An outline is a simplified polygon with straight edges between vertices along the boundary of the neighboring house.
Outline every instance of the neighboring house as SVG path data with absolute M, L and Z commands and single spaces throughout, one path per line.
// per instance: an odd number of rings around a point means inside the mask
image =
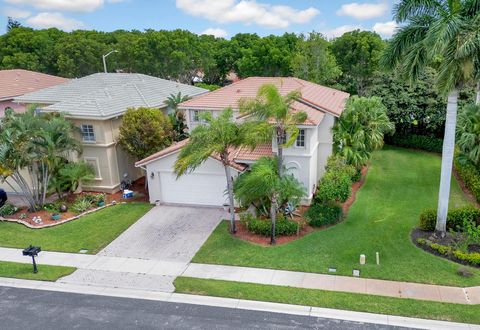
M 69 79 L 21 69 L 14 69 L 12 70 L 0 70 L 0 118 L 4 117 L 6 109 L 10 108 L 17 112 L 25 112 L 25 105 L 20 104 L 13 102 L 13 99 L 22 95 L 66 82 Z
M 252 77 L 180 104 L 179 109 L 184 109 L 190 130 L 201 124 L 200 114 L 207 111 L 216 116 L 227 107 L 232 107 L 236 120 L 242 120 L 238 107 L 239 100 L 243 98 L 255 98 L 259 87 L 267 83 L 275 84 L 283 95 L 296 90 L 303 96 L 292 104 L 291 111 L 304 111 L 307 115 L 307 120 L 299 126 L 300 132 L 294 145 L 284 150 L 284 163 L 288 171 L 304 184 L 308 195 L 302 203 L 309 204 L 316 189 L 316 185 L 323 174 L 327 159 L 331 155 L 333 142 L 332 129 L 336 118 L 341 115 L 350 94 L 295 78 L 282 78 Z M 184 141 L 136 163 L 136 167 L 141 167 L 147 171 L 150 198 L 151 202 L 220 206 L 226 203 L 226 181 L 223 166 L 214 155 L 194 171 L 177 179 L 173 172 L 173 165 L 182 146 L 188 142 Z M 234 152 L 231 162 L 234 178 L 262 156 L 273 156 L 277 151 L 276 142 L 274 138 L 271 143 L 259 146 L 253 151 L 247 148 L 240 148 Z
M 118 73 L 97 73 L 82 78 L 70 80 L 69 82 L 18 97 L 13 101 L 23 104 L 37 104 L 40 112 L 63 112 L 79 129 L 78 138 L 83 144 L 83 153 L 80 158 L 93 166 L 95 173 L 95 180 L 83 189 L 111 193 L 119 190 L 119 186 L 125 174 L 132 180 L 139 178 L 142 174 L 140 170 L 134 166 L 135 161 L 117 144 L 122 117 L 128 108 L 147 107 L 160 109 L 165 113 L 169 112 L 164 103 L 170 95 L 180 93 L 191 97 L 208 92 L 207 90 L 171 81 L 140 74 Z

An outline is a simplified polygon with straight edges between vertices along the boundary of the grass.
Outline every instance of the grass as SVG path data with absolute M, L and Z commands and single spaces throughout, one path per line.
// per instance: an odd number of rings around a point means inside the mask
M 0 261 L 0 277 L 4 277 L 13 278 L 34 280 L 49 281 L 55 281 L 62 277 L 69 275 L 77 269 L 72 267 L 56 266 L 38 265 L 38 273 L 34 274 L 32 264 L 28 264 L 12 262 L 8 262 Z
M 397 298 L 360 294 L 327 291 L 258 284 L 213 280 L 197 279 L 185 277 L 178 277 L 175 281 L 176 292 L 200 295 L 205 295 L 241 299 L 273 302 L 320 307 L 385 314 L 449 321 L 480 324 L 480 305 L 465 305 Z
M 82 249 L 88 250 L 88 253 L 94 254 L 107 245 L 134 223 L 142 216 L 151 209 L 151 205 L 144 203 L 129 203 L 109 207 L 94 213 L 85 216 L 77 220 L 53 227 L 41 229 L 30 229 L 20 224 L 5 222 L 0 222 L 0 246 L 18 248 L 24 248 L 30 245 L 41 246 L 42 250 L 69 252 L 77 253 Z
M 352 206 L 345 221 L 328 229 L 315 232 L 290 243 L 273 247 L 265 247 L 249 243 L 233 237 L 228 232 L 228 222 L 222 222 L 216 229 L 194 258 L 192 262 L 267 268 L 320 273 L 326 273 L 329 266 L 337 267 L 337 275 L 351 275 L 354 268 L 360 268 L 362 277 L 458 286 L 480 285 L 480 270 L 471 268 L 474 274 L 472 278 L 461 277 L 456 273 L 460 265 L 427 253 L 413 245 L 410 239 L 410 231 L 417 225 L 419 215 L 425 208 L 436 208 L 438 192 L 441 159 L 437 155 L 398 148 L 389 147 L 374 153 L 365 184 L 357 194 L 356 202 Z M 469 203 L 459 187 L 458 183 L 452 179 L 451 198 L 450 207 L 458 207 Z M 359 254 L 366 254 L 367 264 L 363 266 L 359 265 Z M 375 254 L 378 250 L 380 254 L 380 266 L 375 265 Z

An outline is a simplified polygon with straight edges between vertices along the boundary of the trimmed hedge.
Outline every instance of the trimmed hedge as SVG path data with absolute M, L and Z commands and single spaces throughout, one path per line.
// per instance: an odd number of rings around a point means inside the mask
M 463 226 L 464 220 L 467 220 L 480 226 L 480 209 L 476 208 L 472 206 L 468 206 L 462 208 L 452 209 L 448 212 L 447 219 L 447 229 L 455 229 L 459 227 Z M 420 216 L 419 228 L 425 231 L 434 231 L 435 229 L 437 215 L 437 211 L 433 209 L 429 209 L 422 212 Z
M 329 171 L 324 174 L 319 184 L 316 196 L 314 198 L 314 203 L 337 202 L 345 202 L 350 196 L 352 192 L 352 180 L 350 176 L 343 172 L 339 172 Z
M 476 266 L 480 266 L 480 253 L 466 253 L 459 250 L 456 250 L 452 247 L 434 243 L 429 240 L 422 238 L 417 238 L 417 244 L 425 246 L 435 251 L 444 256 L 450 257 L 451 259 L 459 261 L 470 264 Z
M 399 135 L 395 135 L 387 137 L 385 141 L 389 144 L 401 147 L 408 148 L 419 149 L 431 152 L 442 153 L 443 144 L 443 140 L 438 138 L 428 136 L 411 134 L 407 136 Z
M 343 213 L 341 206 L 331 203 L 329 204 L 315 204 L 310 207 L 305 214 L 305 216 L 311 226 L 316 227 L 320 227 L 324 225 L 334 224 L 340 221 L 342 217 Z
M 241 220 L 247 229 L 249 231 L 259 235 L 268 237 L 271 236 L 272 231 L 271 228 L 271 220 L 264 220 L 256 218 L 252 215 L 248 213 L 241 215 Z M 276 236 L 291 236 L 296 235 L 299 229 L 300 224 L 294 221 L 287 219 L 283 217 L 278 217 L 276 222 L 275 233 Z
M 455 160 L 455 167 L 460 177 L 464 183 L 467 188 L 471 191 L 477 201 L 480 202 L 480 169 L 476 168 L 473 164 L 469 163 L 462 164 L 458 161 L 458 157 Z

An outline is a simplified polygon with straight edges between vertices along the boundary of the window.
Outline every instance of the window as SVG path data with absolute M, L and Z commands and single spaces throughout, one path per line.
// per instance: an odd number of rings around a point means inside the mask
M 296 141 L 296 146 L 299 147 L 305 147 L 305 131 L 304 129 L 300 129 Z
M 196 110 L 192 111 L 192 114 L 193 122 L 198 122 L 200 121 L 200 117 L 199 114 L 200 114 L 199 110 Z
M 95 140 L 95 135 L 93 125 L 82 125 L 81 128 L 82 140 L 86 142 L 94 142 Z
M 88 165 L 90 165 L 94 172 L 95 180 L 101 180 L 100 168 L 99 167 L 99 162 L 98 158 L 94 157 L 85 157 L 84 160 Z

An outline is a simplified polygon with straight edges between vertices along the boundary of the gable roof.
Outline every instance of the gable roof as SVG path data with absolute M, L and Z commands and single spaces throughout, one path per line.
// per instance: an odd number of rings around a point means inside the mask
M 98 73 L 81 78 L 72 80 L 66 83 L 36 92 L 26 94 L 14 100 L 20 103 L 35 103 L 50 104 L 41 110 L 48 112 L 66 112 L 72 117 L 99 119 L 108 119 L 123 114 L 129 107 L 165 107 L 164 103 L 170 95 L 180 92 L 184 95 L 194 96 L 208 92 L 206 89 L 141 74 L 119 73 Z
M 194 99 L 181 103 L 179 108 L 184 109 L 222 109 L 230 107 L 234 109 L 238 109 L 238 103 L 241 98 L 255 98 L 260 87 L 265 84 L 273 84 L 278 87 L 281 94 L 285 95 L 293 91 L 299 91 L 302 96 L 298 103 L 301 103 L 313 109 L 318 108 L 335 116 L 340 116 L 343 111 L 346 101 L 350 95 L 348 93 L 306 81 L 298 78 L 290 77 L 250 77 Z
M 17 96 L 32 92 L 49 87 L 64 83 L 69 80 L 68 79 L 56 76 L 41 73 L 22 69 L 14 69 L 12 70 L 0 70 L 0 100 L 5 100 L 12 99 Z

